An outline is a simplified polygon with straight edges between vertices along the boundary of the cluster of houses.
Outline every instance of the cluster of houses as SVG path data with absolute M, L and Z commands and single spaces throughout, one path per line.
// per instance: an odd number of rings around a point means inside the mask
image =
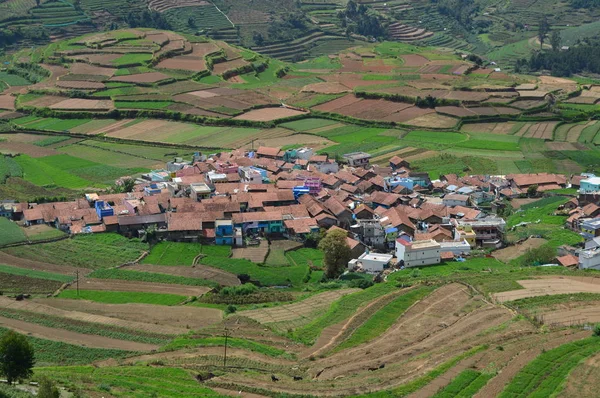
M 350 269 L 377 272 L 394 262 L 399 267 L 413 267 L 439 263 L 444 260 L 466 256 L 476 247 L 497 248 L 502 245 L 505 226 L 504 219 L 484 212 L 481 208 L 491 208 L 494 214 L 500 198 L 523 196 L 535 185 L 537 192 L 568 186 L 565 176 L 550 174 L 525 174 L 501 176 L 469 176 L 445 175 L 433 182 L 427 173 L 413 171 L 406 160 L 394 155 L 385 166 L 370 164 L 371 155 L 361 152 L 346 154 L 340 162 L 307 148 L 284 150 L 262 146 L 255 151 L 236 151 L 211 155 L 195 154 L 191 160 L 176 158 L 166 164 L 164 169 L 150 172 L 138 179 L 133 192 L 116 194 L 90 193 L 75 201 L 37 204 L 0 203 L 1 214 L 22 221 L 25 225 L 48 224 L 72 234 L 108 232 L 117 232 L 127 236 L 140 236 L 151 230 L 159 239 L 210 242 L 221 245 L 241 246 L 261 235 L 304 241 L 324 231 L 340 228 L 346 231 L 354 259 L 347 265 Z

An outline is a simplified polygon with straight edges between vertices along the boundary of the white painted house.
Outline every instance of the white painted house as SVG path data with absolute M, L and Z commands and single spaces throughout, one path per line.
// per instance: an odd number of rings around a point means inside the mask
M 396 257 L 400 265 L 404 265 L 406 267 L 415 267 L 435 264 L 439 264 L 441 260 L 441 247 L 439 243 L 432 239 L 428 240 L 417 241 L 409 242 L 399 237 L 396 241 Z
M 465 238 L 461 241 L 448 241 L 440 242 L 440 248 L 441 252 L 452 252 L 456 256 L 469 255 L 471 248 L 469 243 Z
M 449 194 L 445 195 L 442 201 L 444 205 L 449 207 L 460 206 L 468 206 L 470 197 L 468 195 L 460 194 Z
M 365 252 L 357 259 L 350 260 L 348 264 L 348 269 L 351 270 L 357 269 L 361 269 L 368 273 L 376 273 L 380 272 L 389 264 L 393 257 L 392 255 L 388 254 L 373 253 L 369 253 Z

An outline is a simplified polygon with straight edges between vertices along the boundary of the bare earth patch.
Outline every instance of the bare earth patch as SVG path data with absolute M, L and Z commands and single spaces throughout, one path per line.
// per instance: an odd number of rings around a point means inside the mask
M 492 254 L 496 259 L 502 262 L 509 262 L 509 261 L 519 257 L 527 252 L 528 250 L 540 247 L 548 241 L 541 238 L 530 238 L 525 241 L 516 245 L 510 246 L 496 251 Z
M 566 277 L 568 276 L 559 277 L 553 276 L 553 277 L 516 281 L 525 288 L 524 289 L 498 293 L 494 294 L 494 298 L 500 302 L 516 300 L 521 298 L 574 293 L 600 293 L 600 278 L 589 277 Z
M 271 121 L 279 119 L 302 115 L 308 113 L 300 111 L 286 108 L 264 108 L 252 110 L 236 117 L 234 119 L 242 120 L 257 121 Z

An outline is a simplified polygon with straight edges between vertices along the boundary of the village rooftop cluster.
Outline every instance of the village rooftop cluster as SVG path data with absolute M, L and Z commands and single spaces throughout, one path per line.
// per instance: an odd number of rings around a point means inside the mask
M 433 182 L 427 173 L 412 171 L 409 162 L 397 156 L 392 157 L 387 166 L 371 165 L 369 153 L 359 152 L 346 154 L 337 160 L 316 153 L 310 148 L 288 149 L 260 147 L 255 151 L 240 150 L 208 155 L 197 153 L 189 160 L 177 158 L 167 162 L 164 169 L 150 172 L 137 179 L 133 192 L 116 194 L 90 193 L 75 201 L 37 204 L 4 202 L 2 215 L 22 222 L 25 226 L 48 224 L 71 234 L 117 232 L 129 237 L 142 237 L 151 230 L 158 239 L 210 243 L 240 247 L 255 243 L 259 238 L 270 236 L 305 242 L 323 231 L 342 229 L 348 232 L 348 242 L 354 259 L 347 265 L 350 270 L 377 273 L 389 268 L 420 267 L 454 259 L 460 261 L 475 248 L 496 249 L 503 246 L 506 222 L 495 214 L 505 206 L 504 198 L 513 198 L 531 194 L 533 186 L 536 193 L 573 186 L 581 189 L 579 199 L 574 198 L 564 206 L 570 213 L 568 227 L 578 231 L 588 239 L 585 250 L 559 257 L 558 262 L 568 266 L 580 263 L 580 268 L 600 268 L 600 206 L 593 203 L 600 190 L 600 178 L 590 175 L 572 176 L 570 183 L 565 176 L 556 174 L 517 174 L 502 176 L 477 175 L 469 176 L 445 175 Z M 480 206 L 492 211 L 483 211 Z

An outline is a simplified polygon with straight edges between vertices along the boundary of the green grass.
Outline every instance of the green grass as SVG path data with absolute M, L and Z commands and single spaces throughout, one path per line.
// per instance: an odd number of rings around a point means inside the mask
M 323 268 L 323 252 L 317 249 L 307 248 L 302 248 L 295 250 L 286 252 L 286 256 L 290 264 L 299 265 L 304 265 L 309 266 L 312 268 Z
M 345 296 L 333 303 L 327 311 L 317 318 L 308 324 L 294 331 L 289 337 L 307 345 L 312 345 L 326 327 L 336 324 L 346 319 L 354 314 L 358 308 L 377 298 L 393 291 L 397 288 L 393 284 L 387 283 L 385 284 L 378 284 L 364 290 Z
M 412 131 L 404 137 L 404 140 L 418 142 L 422 142 L 440 144 L 454 144 L 458 143 L 462 141 L 466 141 L 467 136 L 461 133 L 445 132 L 417 131 Z
M 0 154 L 0 184 L 4 184 L 7 178 L 14 177 L 22 177 L 22 169 L 20 165 L 10 156 L 4 156 Z
M 95 271 L 90 274 L 90 277 L 102 279 L 112 279 L 132 281 L 173 284 L 196 286 L 208 286 L 212 287 L 216 286 L 216 283 L 206 280 L 198 278 L 192 278 L 180 276 L 156 273 L 136 271 L 124 269 L 101 269 Z
M 375 313 L 365 322 L 352 332 L 349 338 L 336 347 L 335 351 L 339 351 L 351 348 L 367 342 L 383 334 L 389 327 L 393 325 L 402 314 L 412 305 L 425 297 L 434 290 L 434 287 L 427 286 L 423 286 L 407 292 L 396 298 Z
M 292 122 L 284 123 L 279 126 L 283 127 L 288 128 L 299 132 L 306 131 L 327 126 L 338 123 L 335 121 L 324 119 L 312 118 L 308 118 Z
M 94 392 L 93 396 L 113 396 L 117 398 L 145 398 L 150 397 L 173 398 L 190 398 L 203 397 L 212 398 L 223 397 L 198 382 L 192 372 L 180 368 L 135 366 L 111 367 L 79 366 L 81 367 L 67 367 L 37 368 L 35 372 L 36 376 L 46 376 L 62 385 L 72 385 L 81 386 Z
M 199 263 L 227 271 L 237 275 L 242 274 L 248 274 L 253 281 L 256 281 L 265 286 L 288 286 L 286 285 L 298 286 L 302 285 L 303 281 L 308 274 L 308 267 L 304 266 L 275 267 L 260 266 L 248 260 L 219 257 L 209 255 L 201 259 Z
M 60 365 L 58 366 L 79 365 L 88 364 L 96 361 L 114 358 L 118 360 L 130 355 L 135 354 L 135 352 L 110 349 L 104 349 L 85 347 L 28 336 L 27 340 L 31 343 L 34 349 L 37 366 Z M 9 330 L 1 327 L 0 327 L 0 335 Z
M 139 292 L 98 291 L 88 290 L 81 290 L 77 296 L 77 290 L 64 290 L 59 294 L 58 298 L 75 299 L 87 300 L 101 303 L 114 304 L 134 303 L 160 305 L 170 306 L 179 304 L 186 300 L 185 296 L 170 294 Z
M 114 101 L 116 109 L 163 109 L 173 104 L 173 102 L 169 101 Z
M 592 337 L 561 345 L 556 348 L 542 353 L 536 359 L 529 363 L 522 369 L 515 376 L 505 388 L 499 396 L 500 398 L 538 396 L 543 397 L 556 396 L 564 387 L 564 382 L 571 370 L 586 358 L 600 351 L 600 339 L 596 337 Z
M 174 339 L 173 341 L 162 348 L 163 351 L 172 351 L 179 350 L 183 348 L 225 346 L 225 337 L 205 337 L 181 336 Z M 228 346 L 230 347 L 242 349 L 259 353 L 272 357 L 283 357 L 291 359 L 294 358 L 289 354 L 288 354 L 283 350 L 264 344 L 239 338 L 228 338 Z
M 66 136 L 53 136 L 34 142 L 34 144 L 38 146 L 44 147 L 60 143 L 66 141 L 70 139 L 70 137 Z
M 47 272 L 43 271 L 33 270 L 5 265 L 0 264 L 0 273 L 10 274 L 13 275 L 24 276 L 29 278 L 50 280 L 64 283 L 71 282 L 75 279 L 74 275 L 72 276 Z
M 443 152 L 441 155 L 417 160 L 411 163 L 411 169 L 418 171 L 428 172 L 431 178 L 436 179 L 442 175 L 452 173 L 460 175 L 471 174 L 496 174 L 498 171 L 498 165 L 494 162 L 482 157 L 474 156 L 457 156 Z
M 1 72 L 0 73 L 0 80 L 10 86 L 27 86 L 31 84 L 28 80 L 20 76 L 12 74 L 3 71 Z
M 151 60 L 152 58 L 152 54 L 146 53 L 129 53 L 131 54 L 126 54 L 116 59 L 111 62 L 114 66 L 118 67 L 128 65 L 142 65 Z
M 294 67 L 300 70 L 313 69 L 337 69 L 341 68 L 341 63 L 338 58 L 330 58 L 325 55 L 300 63 L 294 64 Z
M 120 265 L 126 262 L 130 262 L 138 258 L 144 250 L 148 250 L 148 245 L 137 239 L 129 239 L 117 234 L 109 233 L 107 234 L 100 234 L 78 235 L 72 238 L 55 242 L 9 248 L 3 250 L 12 255 L 36 261 L 62 265 L 67 265 L 91 269 L 108 268 Z
M 541 307 L 551 307 L 555 305 L 560 305 L 565 303 L 578 302 L 585 302 L 600 301 L 600 294 L 594 293 L 570 293 L 568 294 L 561 294 L 542 296 L 525 298 L 516 300 L 510 302 L 511 307 L 518 308 L 521 310 L 526 310 L 531 311 Z
M 194 243 L 168 242 L 160 242 L 152 247 L 150 254 L 143 259 L 142 263 L 146 264 L 165 265 L 192 265 L 194 258 L 201 253 L 202 245 Z
M 72 189 L 79 189 L 95 185 L 92 182 L 46 164 L 39 158 L 32 158 L 27 155 L 20 155 L 15 159 L 22 169 L 24 179 L 35 185 L 43 187 L 52 187 L 54 186 Z
M 469 369 L 463 371 L 446 386 L 440 391 L 433 396 L 433 398 L 469 398 L 475 395 L 494 375 L 490 373 L 484 373 Z
M 518 151 L 521 149 L 517 143 L 511 142 L 491 141 L 475 139 L 471 139 L 464 142 L 457 143 L 456 147 L 472 149 L 485 149 L 490 150 L 513 151 Z
M 27 239 L 25 235 L 19 226 L 15 223 L 6 218 L 0 216 L 0 245 L 4 245 L 9 244 L 26 241 Z

